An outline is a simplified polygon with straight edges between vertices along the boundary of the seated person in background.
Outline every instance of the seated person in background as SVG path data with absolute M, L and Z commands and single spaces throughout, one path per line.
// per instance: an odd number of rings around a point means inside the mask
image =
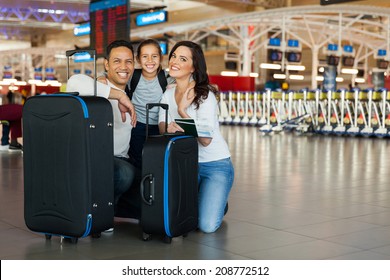
M 204 54 L 200 46 L 190 41 L 180 41 L 172 49 L 169 55 L 169 72 L 170 76 L 176 79 L 176 86 L 166 90 L 162 97 L 161 103 L 165 103 L 169 105 L 168 123 L 168 133 L 173 133 L 184 130 L 173 120 L 183 118 L 192 118 L 197 122 L 201 121 L 207 123 L 212 129 L 212 137 L 198 137 L 199 157 L 199 219 L 198 226 L 200 230 L 206 233 L 215 232 L 221 225 L 228 199 L 229 194 L 233 184 L 234 176 L 234 169 L 230 157 L 229 147 L 220 132 L 217 114 L 217 102 L 215 94 L 217 91 L 209 82 Z M 165 132 L 165 110 L 160 110 L 159 119 L 159 123 L 160 133 Z
M 2 134 L 1 141 L 0 150 L 8 150 L 9 146 L 9 132 L 10 134 L 9 122 L 6 120 L 0 120 L 0 121 L 2 128 Z
M 22 117 L 22 110 L 23 106 L 19 104 L 3 104 L 5 105 L 0 105 L 0 120 L 5 121 L 7 121 L 9 125 L 10 135 L 11 140 L 8 147 L 8 150 L 13 151 L 22 151 L 23 147 L 22 146 L 17 140 L 18 138 L 22 137 L 22 125 L 21 121 Z
M 128 162 L 128 153 L 132 126 L 136 124 L 136 117 L 134 107 L 124 91 L 127 83 L 134 70 L 134 58 L 132 45 L 128 41 L 122 40 L 117 40 L 108 45 L 106 51 L 106 56 L 104 60 L 104 66 L 107 73 L 107 85 L 97 82 L 97 95 L 103 97 L 108 98 L 112 105 L 114 118 L 114 201 L 116 205 L 121 195 L 129 189 L 134 178 L 135 168 Z M 67 84 L 67 92 L 78 92 L 82 95 L 93 95 L 93 86 L 94 80 L 86 75 L 77 74 L 70 77 Z

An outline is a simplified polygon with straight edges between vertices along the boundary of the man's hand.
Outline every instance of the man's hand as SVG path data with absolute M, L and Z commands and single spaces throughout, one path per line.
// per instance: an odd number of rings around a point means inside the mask
M 130 115 L 131 119 L 131 123 L 134 128 L 135 128 L 137 119 L 136 118 L 136 114 L 134 106 L 126 94 L 121 94 L 120 98 L 118 100 L 118 107 L 121 113 L 122 121 L 125 122 L 126 120 L 126 113 L 128 112 Z

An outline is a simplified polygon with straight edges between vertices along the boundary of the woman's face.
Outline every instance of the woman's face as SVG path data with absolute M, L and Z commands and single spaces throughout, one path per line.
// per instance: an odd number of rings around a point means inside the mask
M 171 57 L 169 61 L 169 75 L 177 80 L 180 79 L 189 79 L 194 71 L 192 56 L 191 50 L 187 47 L 183 46 L 179 46 L 174 52 Z

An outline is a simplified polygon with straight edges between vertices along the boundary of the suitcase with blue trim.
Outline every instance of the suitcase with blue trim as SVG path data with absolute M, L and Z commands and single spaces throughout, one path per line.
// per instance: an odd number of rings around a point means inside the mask
M 28 98 L 23 110 L 24 178 L 24 211 L 25 223 L 30 230 L 45 234 L 48 240 L 53 235 L 68 238 L 74 243 L 80 238 L 91 235 L 98 238 L 101 232 L 112 227 L 114 214 L 113 159 L 113 114 L 110 102 L 104 98 L 97 97 L 95 83 L 95 96 L 82 97 L 72 93 L 63 93 L 35 96 Z M 70 56 L 78 51 L 67 51 L 68 61 Z M 94 50 L 88 51 L 95 57 Z
M 185 236 L 191 231 L 196 230 L 198 223 L 198 146 L 197 139 L 191 136 L 170 134 L 166 134 L 158 136 L 148 136 L 148 133 L 142 155 L 142 180 L 140 186 L 140 191 L 142 200 L 141 217 L 140 222 L 143 232 L 143 241 L 150 240 L 152 234 L 158 234 L 163 235 L 165 243 L 171 243 L 172 237 Z M 168 112 L 168 104 L 147 104 L 147 121 L 148 119 L 148 111 L 155 106 L 159 106 Z M 148 130 L 148 123 L 145 129 Z

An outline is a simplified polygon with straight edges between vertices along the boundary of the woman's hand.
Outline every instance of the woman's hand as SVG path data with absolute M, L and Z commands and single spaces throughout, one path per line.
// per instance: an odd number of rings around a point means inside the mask
M 180 127 L 177 123 L 173 122 L 172 122 L 168 124 L 167 132 L 169 133 L 184 132 L 183 128 Z
M 181 99 L 178 105 L 178 111 L 179 115 L 183 118 L 187 118 L 189 117 L 187 113 L 186 114 L 186 109 L 191 105 L 195 97 L 195 92 L 194 88 L 195 86 L 195 81 L 191 81 L 188 86 L 186 90 L 183 94 Z

